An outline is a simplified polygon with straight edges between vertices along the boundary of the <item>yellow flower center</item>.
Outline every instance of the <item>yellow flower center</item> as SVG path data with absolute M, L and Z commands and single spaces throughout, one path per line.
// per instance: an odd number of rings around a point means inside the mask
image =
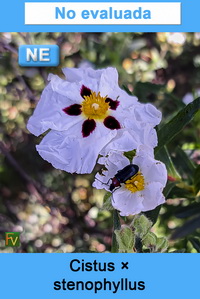
M 143 190 L 145 185 L 144 178 L 141 172 L 139 172 L 130 179 L 125 182 L 125 187 L 130 191 L 133 193 L 138 192 L 136 191 L 141 191 Z
M 108 96 L 103 97 L 99 94 L 101 93 L 99 91 L 97 95 L 96 92 L 91 91 L 91 94 L 88 96 L 84 96 L 84 100 L 85 99 L 82 103 L 82 111 L 86 118 L 91 119 L 101 120 L 105 118 L 108 115 L 109 103 L 106 103 L 105 101 L 107 97 Z

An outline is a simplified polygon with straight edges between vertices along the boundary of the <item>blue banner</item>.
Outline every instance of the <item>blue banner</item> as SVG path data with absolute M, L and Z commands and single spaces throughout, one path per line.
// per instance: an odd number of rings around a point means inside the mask
M 5 269 L 1 273 L 1 294 L 2 298 L 19 298 L 23 299 L 48 298 L 95 298 L 105 298 L 106 295 L 110 298 L 138 298 L 142 299 L 151 298 L 157 299 L 180 298 L 184 299 L 195 297 L 199 291 L 199 276 L 189 274 L 193 272 L 194 265 L 198 265 L 200 261 L 200 255 L 196 254 L 60 254 L 2 254 L 0 257 L 1 269 Z
M 34 0 L 36 1 L 25 0 L 19 1 L 16 6 L 16 0 L 9 0 L 1 3 L 0 20 L 0 27 L 1 31 L 18 32 L 18 31 L 27 32 L 100 32 L 108 31 L 113 32 L 175 32 L 190 32 L 199 31 L 199 14 L 200 2 L 196 0 L 190 1 L 191 0 L 177 1 L 170 0 L 166 1 L 161 0 L 129 1 L 131 0 L 123 1 L 118 0 L 112 1 L 80 1 L 61 1 Z

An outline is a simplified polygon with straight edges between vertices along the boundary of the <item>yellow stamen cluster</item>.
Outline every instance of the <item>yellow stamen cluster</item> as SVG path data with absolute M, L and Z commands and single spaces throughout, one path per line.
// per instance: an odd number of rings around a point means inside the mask
M 130 179 L 126 181 L 125 186 L 127 189 L 133 193 L 138 192 L 136 191 L 141 191 L 143 190 L 145 185 L 144 178 L 141 172 L 138 172 L 137 174 Z
M 87 96 L 84 96 L 84 100 L 85 99 L 81 104 L 82 104 L 82 111 L 86 118 L 91 119 L 101 120 L 105 118 L 108 115 L 109 103 L 106 103 L 105 101 L 107 97 L 108 96 L 103 97 L 99 94 L 101 93 L 99 91 L 97 95 L 95 91 L 94 93 L 92 90 L 91 95 Z

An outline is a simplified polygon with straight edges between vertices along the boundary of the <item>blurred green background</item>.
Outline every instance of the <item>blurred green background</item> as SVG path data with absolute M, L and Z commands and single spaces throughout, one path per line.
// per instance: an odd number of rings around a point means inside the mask
M 109 66 L 116 67 L 119 73 L 119 84 L 127 90 L 136 94 L 141 102 L 150 102 L 163 112 L 162 125 L 171 119 L 185 104 L 200 94 L 200 33 L 0 33 L 0 252 L 103 252 L 110 251 L 112 230 L 112 211 L 102 210 L 104 191 L 91 188 L 97 167 L 91 175 L 73 175 L 55 169 L 48 163 L 42 159 L 36 151 L 35 146 L 40 140 L 29 133 L 26 128 L 27 121 L 34 109 L 42 91 L 47 83 L 48 72 L 62 76 L 61 67 L 84 67 L 103 68 Z M 166 203 L 161 210 L 159 218 L 152 230 L 159 236 L 166 236 L 170 241 L 169 251 L 180 250 L 187 252 L 200 252 L 200 196 L 198 187 L 200 183 L 200 114 L 198 113 L 190 124 L 169 144 L 168 148 L 174 168 L 170 175 L 169 190 Z M 61 65 L 56 68 L 22 68 L 18 66 L 18 47 L 24 44 L 58 44 L 61 51 Z M 5 248 L 4 235 L 6 231 L 21 231 L 21 246 L 17 248 Z

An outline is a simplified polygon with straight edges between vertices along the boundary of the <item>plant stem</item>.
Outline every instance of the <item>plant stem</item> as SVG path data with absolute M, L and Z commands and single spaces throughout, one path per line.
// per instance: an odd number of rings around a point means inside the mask
M 113 253 L 117 253 L 118 251 L 118 246 L 115 233 L 113 232 L 116 230 L 120 230 L 121 227 L 119 215 L 116 209 L 115 211 L 114 209 L 113 214 L 113 227 L 112 242 L 111 252 Z

